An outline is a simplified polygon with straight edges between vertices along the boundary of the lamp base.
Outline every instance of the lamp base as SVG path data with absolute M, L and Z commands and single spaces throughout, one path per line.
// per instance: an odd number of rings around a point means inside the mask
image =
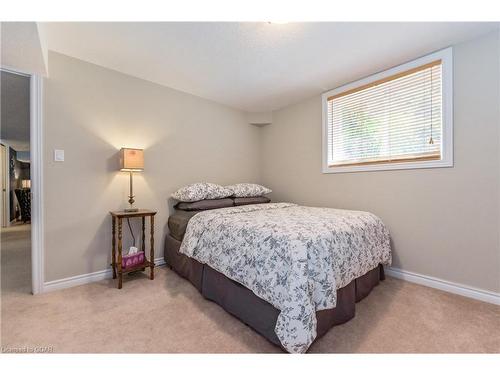
M 137 212 L 140 210 L 137 208 L 126 208 L 125 207 L 124 212 Z

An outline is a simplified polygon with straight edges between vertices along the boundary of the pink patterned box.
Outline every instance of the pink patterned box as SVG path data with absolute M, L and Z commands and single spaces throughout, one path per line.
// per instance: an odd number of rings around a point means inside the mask
M 122 256 L 122 269 L 128 269 L 140 264 L 144 263 L 145 256 L 143 251 L 141 251 L 135 254 L 134 254 Z

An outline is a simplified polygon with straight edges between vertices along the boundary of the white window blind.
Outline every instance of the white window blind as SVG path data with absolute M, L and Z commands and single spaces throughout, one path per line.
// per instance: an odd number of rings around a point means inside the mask
M 328 97 L 326 102 L 327 108 L 326 128 L 327 144 L 327 167 L 392 163 L 433 160 L 441 160 L 443 112 L 442 61 L 437 60 L 426 64 Z

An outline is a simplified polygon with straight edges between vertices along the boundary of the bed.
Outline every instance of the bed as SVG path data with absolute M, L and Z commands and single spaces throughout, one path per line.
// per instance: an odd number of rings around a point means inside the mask
M 310 345 L 328 331 L 332 326 L 344 323 L 355 316 L 355 303 L 366 297 L 384 276 L 383 265 L 390 264 L 391 256 L 389 234 L 385 226 L 379 218 L 368 212 L 301 206 L 289 203 L 268 203 L 201 211 L 177 211 L 170 216 L 168 226 L 171 233 L 166 236 L 164 257 L 167 265 L 192 283 L 204 297 L 215 302 L 273 343 L 292 353 L 305 353 Z

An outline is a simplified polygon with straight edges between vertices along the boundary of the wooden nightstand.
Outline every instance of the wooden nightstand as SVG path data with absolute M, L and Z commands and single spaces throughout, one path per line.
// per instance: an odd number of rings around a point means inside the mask
M 110 213 L 112 217 L 112 257 L 113 279 L 118 278 L 118 289 L 122 289 L 122 275 L 139 270 L 143 270 L 148 267 L 150 268 L 150 279 L 154 280 L 154 228 L 154 217 L 157 212 L 148 210 L 140 210 L 135 212 L 115 211 L 111 211 Z M 122 219 L 141 217 L 142 219 L 142 247 L 141 249 L 144 253 L 144 262 L 129 268 L 122 270 Z M 145 222 L 148 215 L 150 218 L 150 252 L 149 261 L 146 257 L 145 246 Z M 118 225 L 118 253 L 116 258 L 116 222 Z

